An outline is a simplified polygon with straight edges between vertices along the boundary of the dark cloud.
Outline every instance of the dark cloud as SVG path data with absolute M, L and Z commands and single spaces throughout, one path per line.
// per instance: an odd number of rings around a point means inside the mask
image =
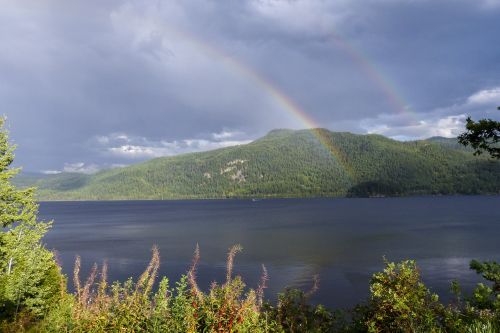
M 498 42 L 500 0 L 448 0 L 444 1 L 416 0 L 327 1 L 319 0 L 256 0 L 108 1 L 102 2 L 47 0 L 29 1 L 1 1 L 0 24 L 0 107 L 8 117 L 13 139 L 18 145 L 17 162 L 29 170 L 71 170 L 89 172 L 103 166 L 121 165 L 156 156 L 208 149 L 247 141 L 278 127 L 301 128 L 304 122 L 291 114 L 275 96 L 278 91 L 289 97 L 320 125 L 335 130 L 379 133 L 403 139 L 439 135 L 456 135 L 466 115 L 495 117 L 491 111 L 500 101 L 500 50 Z M 120 142 L 119 135 L 129 138 L 129 142 Z

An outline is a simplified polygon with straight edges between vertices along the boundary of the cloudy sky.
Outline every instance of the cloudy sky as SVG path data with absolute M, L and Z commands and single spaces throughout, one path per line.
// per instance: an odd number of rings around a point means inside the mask
M 0 0 L 0 111 L 7 116 L 12 139 L 17 145 L 17 164 L 30 171 L 56 172 L 61 171 L 93 172 L 101 168 L 132 164 L 149 158 L 210 149 L 248 142 L 275 128 L 325 127 L 331 130 L 381 134 L 402 140 L 435 136 L 455 136 L 462 130 L 465 116 L 500 118 L 495 106 L 500 104 L 500 0 L 152 0 L 132 1 Z

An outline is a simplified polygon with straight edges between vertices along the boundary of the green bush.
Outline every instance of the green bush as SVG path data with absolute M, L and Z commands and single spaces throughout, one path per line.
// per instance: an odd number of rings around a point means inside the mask
M 266 304 L 265 310 L 271 318 L 275 318 L 279 326 L 286 332 L 328 332 L 332 330 L 335 322 L 335 318 L 333 314 L 321 305 L 314 306 L 310 304 L 309 300 L 310 296 L 318 290 L 318 281 L 316 276 L 313 288 L 307 293 L 297 289 L 286 288 L 284 292 L 278 294 L 278 301 L 275 307 L 270 304 Z
M 438 314 L 442 311 L 442 306 L 438 301 L 438 296 L 430 292 L 421 281 L 420 274 L 414 261 L 407 260 L 400 263 L 386 263 L 386 267 L 383 272 L 377 273 L 373 275 L 370 285 L 371 298 L 369 304 L 369 309 L 366 320 L 366 324 L 368 332 L 427 332 L 440 331 L 441 327 Z

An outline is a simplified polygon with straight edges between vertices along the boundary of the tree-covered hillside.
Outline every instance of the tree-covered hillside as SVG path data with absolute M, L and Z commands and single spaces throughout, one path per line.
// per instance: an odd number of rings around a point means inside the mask
M 321 129 L 317 130 L 274 130 L 264 137 L 249 144 L 199 153 L 153 159 L 147 162 L 123 168 L 102 171 L 94 175 L 70 174 L 65 173 L 45 177 L 33 182 L 39 189 L 40 199 L 92 199 L 167 199 L 190 198 L 264 197 L 341 196 L 355 196 L 500 193 L 500 163 L 485 156 L 473 156 L 471 151 L 459 145 L 455 139 L 433 138 L 428 140 L 405 142 L 395 141 L 379 135 L 357 135 L 349 133 L 336 133 Z

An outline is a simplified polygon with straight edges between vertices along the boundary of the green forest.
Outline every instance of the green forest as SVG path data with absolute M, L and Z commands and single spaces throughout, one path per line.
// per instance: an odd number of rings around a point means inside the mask
M 160 199 L 299 197 L 348 196 L 358 197 L 381 196 L 477 194 L 500 194 L 500 162 L 486 155 L 474 156 L 472 149 L 463 147 L 457 140 L 438 137 L 425 140 L 401 142 L 378 135 L 360 135 L 344 132 L 333 132 L 323 129 L 307 130 L 274 130 L 252 143 L 205 152 L 159 158 L 127 167 L 101 171 L 92 175 L 72 173 L 63 173 L 49 176 L 21 175 L 15 178 L 14 182 L 21 187 L 38 186 L 37 198 L 44 200 Z

